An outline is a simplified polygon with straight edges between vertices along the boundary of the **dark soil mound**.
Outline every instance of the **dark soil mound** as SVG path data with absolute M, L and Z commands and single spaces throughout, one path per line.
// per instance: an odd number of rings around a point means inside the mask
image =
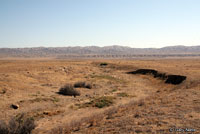
M 164 73 L 156 73 L 154 76 L 154 78 L 159 78 L 163 80 L 165 80 L 167 77 L 168 76 Z
M 157 73 L 157 71 L 152 69 L 138 69 L 138 70 L 130 72 L 127 73 L 130 74 L 143 74 L 143 75 L 147 74 L 151 74 L 156 75 Z
M 154 78 L 158 78 L 163 80 L 167 80 L 164 82 L 170 84 L 174 84 L 174 85 L 182 83 L 186 78 L 186 76 L 176 75 L 166 75 L 165 73 L 161 73 L 156 70 L 150 69 L 139 69 L 135 71 L 128 72 L 128 74 L 141 74 L 146 75 L 148 74 L 153 75 Z
M 166 79 L 165 83 L 173 84 L 177 85 L 175 84 L 179 84 L 183 82 L 186 78 L 186 76 L 176 75 L 168 75 L 167 77 L 167 81 Z

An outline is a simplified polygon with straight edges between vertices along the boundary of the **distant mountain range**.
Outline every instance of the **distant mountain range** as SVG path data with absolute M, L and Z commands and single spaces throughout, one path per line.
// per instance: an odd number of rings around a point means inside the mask
M 0 57 L 51 57 L 62 58 L 67 57 L 72 57 L 76 56 L 80 57 L 84 57 L 101 56 L 109 56 L 113 55 L 118 56 L 124 56 L 124 57 L 132 55 L 132 56 L 143 55 L 199 55 L 200 53 L 200 46 L 172 46 L 160 48 L 135 48 L 120 46 L 114 45 L 116 46 L 110 46 L 100 47 L 96 46 L 78 47 L 80 46 L 74 47 L 44 47 L 24 48 L 0 48 Z

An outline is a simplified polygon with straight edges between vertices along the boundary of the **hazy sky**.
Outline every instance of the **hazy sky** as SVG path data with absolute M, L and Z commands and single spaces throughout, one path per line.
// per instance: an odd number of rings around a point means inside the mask
M 200 45 L 200 0 L 0 0 L 0 47 L 30 47 L 45 46 L 49 47 L 56 46 L 54 47 L 67 46 L 88 46 L 95 45 L 100 46 L 117 45 L 121 45 L 135 47 L 160 47 L 174 45 Z

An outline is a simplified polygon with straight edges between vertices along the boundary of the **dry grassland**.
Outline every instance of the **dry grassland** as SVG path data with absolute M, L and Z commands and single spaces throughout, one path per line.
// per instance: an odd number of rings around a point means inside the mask
M 99 133 L 103 134 L 108 133 L 121 133 L 125 134 L 130 133 L 170 133 L 169 128 L 195 129 L 194 133 L 200 133 L 200 59 L 173 59 L 151 60 L 42 60 L 0 60 L 0 119 L 7 122 L 11 117 L 21 113 L 25 113 L 35 119 L 36 127 L 33 131 L 34 134 L 65 133 L 87 133 L 92 134 Z M 140 68 L 152 69 L 169 74 L 184 75 L 187 79 L 178 85 L 167 84 L 162 80 L 153 77 L 149 75 L 139 75 L 127 74 L 128 71 L 133 71 Z M 70 96 L 59 94 L 59 89 L 66 84 L 73 85 L 78 82 L 85 82 L 90 84 L 92 88 L 86 88 L 83 86 L 73 88 L 80 93 L 80 96 Z M 12 104 L 20 106 L 17 110 L 10 107 Z

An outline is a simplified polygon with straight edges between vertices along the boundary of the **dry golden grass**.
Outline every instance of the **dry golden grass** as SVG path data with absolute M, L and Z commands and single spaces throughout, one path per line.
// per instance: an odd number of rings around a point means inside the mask
M 178 128 L 186 128 L 196 129 L 195 133 L 199 133 L 200 119 L 200 60 L 198 59 L 176 59 L 154 60 L 78 60 L 74 61 L 70 60 L 41 60 L 1 60 L 0 63 L 0 119 L 7 120 L 14 115 L 21 113 L 26 113 L 30 116 L 34 117 L 36 122 L 36 129 L 32 132 L 36 134 L 45 133 L 50 133 L 53 128 L 54 133 L 64 132 L 81 133 L 169 133 L 169 128 L 175 127 Z M 181 75 L 187 76 L 187 80 L 179 85 L 164 84 L 164 81 L 145 75 L 133 75 L 125 73 L 141 68 L 154 69 L 165 73 Z M 82 87 L 76 89 L 80 94 L 80 96 L 64 96 L 57 93 L 61 87 L 67 83 L 73 84 L 79 82 L 85 82 L 91 84 L 93 88 L 89 89 Z M 94 108 L 97 99 L 103 96 L 111 96 L 115 98 L 112 104 L 102 108 Z M 88 104 L 88 102 L 93 102 L 88 107 L 72 108 L 76 104 Z M 19 105 L 19 109 L 14 109 L 10 108 L 11 103 Z M 107 63 L 107 65 L 102 67 L 100 63 Z

